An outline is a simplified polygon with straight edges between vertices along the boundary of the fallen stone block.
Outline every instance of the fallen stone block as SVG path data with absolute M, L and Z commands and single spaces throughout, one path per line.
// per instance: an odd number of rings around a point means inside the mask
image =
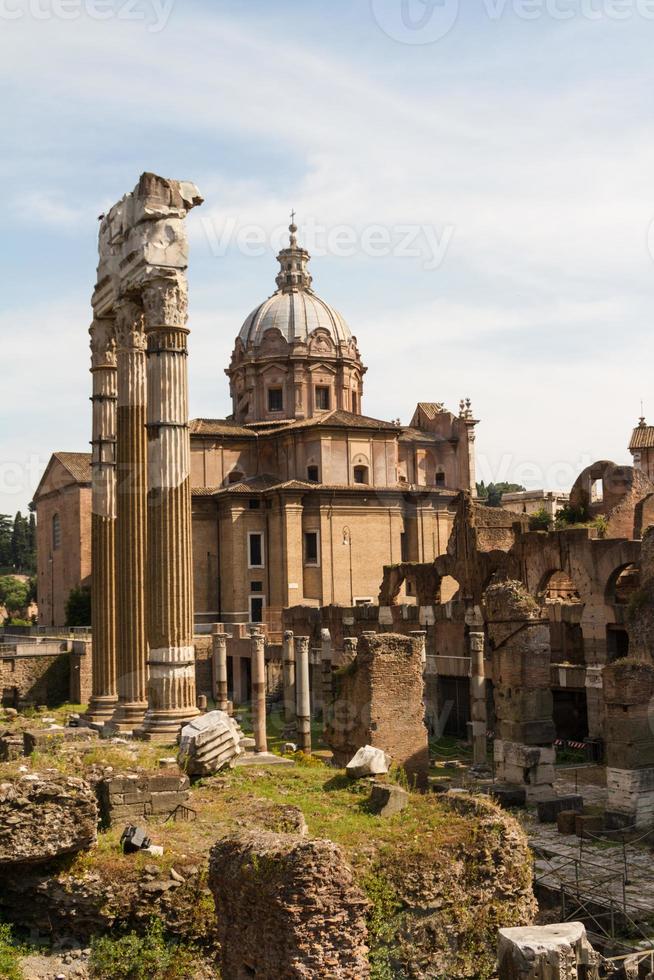
M 7 730 L 0 738 L 0 762 L 14 761 L 24 756 L 24 745 L 22 733 L 13 733 Z
M 356 779 L 372 776 L 386 774 L 390 766 L 391 758 L 381 749 L 366 745 L 358 750 L 350 761 L 346 766 L 346 773 L 349 778 Z
M 576 834 L 576 820 L 579 815 L 575 810 L 562 810 L 557 815 L 556 819 L 558 832 L 561 834 L 570 836 Z
M 372 791 L 368 803 L 370 810 L 380 816 L 385 817 L 390 817 L 403 810 L 409 803 L 409 793 L 399 785 L 376 782 L 372 784 Z
M 602 815 L 577 814 L 575 820 L 575 827 L 574 831 L 577 836 L 585 839 L 589 839 L 601 835 L 604 829 L 604 821 Z
M 598 980 L 601 958 L 588 941 L 584 925 L 580 921 L 551 925 L 500 929 L 498 946 L 499 980 L 583 980 Z
M 65 728 L 61 726 L 54 726 L 49 728 L 24 732 L 24 753 L 26 757 L 36 750 L 45 752 L 69 742 L 88 742 L 98 739 L 99 735 L 97 731 L 86 727 L 70 728 Z
M 56 773 L 45 776 L 35 774 L 0 783 L 0 865 L 43 862 L 64 855 L 87 849 L 95 844 L 98 818 L 96 798 L 89 784 L 82 780 Z
M 178 758 L 178 762 L 181 768 L 191 775 L 204 776 L 213 774 L 228 766 L 233 766 L 235 759 L 242 753 L 241 744 L 242 733 L 236 721 L 225 712 L 216 710 L 200 716 L 182 728 Z
M 555 823 L 558 815 L 563 810 L 574 811 L 580 814 L 583 810 L 583 796 L 573 794 L 562 796 L 552 796 L 542 799 L 537 802 L 537 810 L 539 823 Z
M 278 980 L 282 978 L 338 978 L 342 980 L 367 980 L 370 976 L 366 916 L 368 902 L 358 886 L 341 849 L 334 842 L 266 831 L 252 831 L 221 839 L 211 850 L 209 881 L 216 905 L 217 936 L 221 951 L 221 970 L 224 977 L 236 978 L 255 977 L 259 980 Z
M 494 786 L 490 790 L 490 795 L 503 809 L 522 808 L 526 807 L 526 791 L 525 787 L 511 786 L 506 787 Z

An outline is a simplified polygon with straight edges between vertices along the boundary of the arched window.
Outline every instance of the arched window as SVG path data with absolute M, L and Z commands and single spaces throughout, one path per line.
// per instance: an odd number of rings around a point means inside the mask
M 241 471 L 237 470 L 233 470 L 228 474 L 227 479 L 227 483 L 230 485 L 235 484 L 240 482 L 244 479 L 244 475 Z
M 54 514 L 52 521 L 52 546 L 53 550 L 59 549 L 61 542 L 61 526 L 59 514 Z
M 369 484 L 369 471 L 367 466 L 362 465 L 358 465 L 353 468 L 353 474 L 354 482 L 358 484 Z

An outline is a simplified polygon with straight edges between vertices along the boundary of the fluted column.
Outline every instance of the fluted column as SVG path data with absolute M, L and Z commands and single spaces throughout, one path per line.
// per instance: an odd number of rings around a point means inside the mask
M 471 630 L 469 634 L 469 639 L 471 670 L 470 686 L 471 698 L 471 719 L 473 751 L 473 764 L 477 766 L 487 766 L 487 714 L 485 668 L 484 661 L 485 635 L 483 631 Z
M 298 748 L 306 754 L 311 754 L 311 706 L 309 656 L 309 637 L 294 637 L 295 649 L 296 673 L 297 716 Z
M 251 638 L 252 711 L 255 746 L 256 752 L 267 752 L 266 703 L 265 637 L 263 633 L 253 632 Z
M 118 304 L 116 312 L 117 374 L 117 453 L 116 488 L 117 510 L 116 545 L 117 623 L 118 634 L 117 653 L 117 677 L 118 703 L 111 725 L 120 731 L 133 731 L 141 724 L 146 710 L 147 648 L 145 606 L 147 478 L 146 390 L 145 339 L 142 309 L 129 299 Z
M 91 326 L 92 420 L 91 590 L 92 600 L 92 693 L 85 719 L 89 724 L 102 725 L 112 717 L 117 701 L 116 678 L 116 620 L 115 611 L 116 589 L 115 577 L 116 471 L 115 451 L 116 447 L 116 422 L 117 374 L 114 323 L 112 319 L 96 318 Z
M 217 709 L 225 712 L 229 711 L 227 668 L 227 644 L 228 634 L 223 632 L 219 624 L 215 624 L 212 629 L 212 649 L 214 684 L 214 693 Z
M 327 724 L 333 696 L 333 656 L 331 636 L 329 629 L 321 629 L 321 676 L 322 698 L 322 709 L 323 725 Z
M 183 276 L 155 279 L 142 290 L 148 346 L 148 574 L 147 581 L 149 661 L 148 709 L 143 726 L 143 734 L 149 737 L 175 737 L 180 727 L 198 714 L 195 689 L 195 654 L 193 642 L 193 592 L 191 538 L 190 447 L 188 416 L 187 337 L 187 288 Z

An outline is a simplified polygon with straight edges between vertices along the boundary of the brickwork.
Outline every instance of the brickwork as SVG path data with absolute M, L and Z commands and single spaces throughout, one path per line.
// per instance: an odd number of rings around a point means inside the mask
M 177 807 L 186 803 L 189 797 L 189 778 L 181 773 L 165 774 L 139 773 L 115 774 L 98 782 L 96 788 L 101 820 L 105 827 L 130 821 L 145 820 L 150 816 L 161 818 L 170 815 Z
M 22 704 L 45 704 L 53 706 L 69 700 L 71 677 L 71 656 L 69 652 L 51 653 L 29 652 L 21 652 L 21 644 L 15 654 L 2 656 L 0 660 L 0 689 L 3 705 L 10 707 Z M 65 649 L 66 644 L 62 643 L 58 646 Z
M 420 786 L 425 785 L 428 768 L 428 738 L 424 720 L 422 646 L 421 640 L 394 634 L 364 635 L 360 638 L 356 657 L 352 664 L 334 673 L 334 701 L 328 713 L 329 723 L 325 732 L 325 739 L 332 749 L 337 764 L 345 765 L 359 748 L 367 744 L 382 749 L 390 755 L 394 763 L 404 768 L 408 776 Z

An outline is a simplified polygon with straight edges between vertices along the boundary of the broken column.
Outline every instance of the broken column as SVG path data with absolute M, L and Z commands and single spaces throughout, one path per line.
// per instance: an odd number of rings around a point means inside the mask
M 478 767 L 485 767 L 487 763 L 487 713 L 485 667 L 484 663 L 485 635 L 482 630 L 469 630 L 469 643 L 471 668 L 470 681 L 473 764 Z
M 259 632 L 252 632 L 251 638 L 252 711 L 255 746 L 256 752 L 267 752 L 266 704 L 266 679 L 265 656 L 265 636 Z
M 288 630 L 283 633 L 283 689 L 284 719 L 287 730 L 294 729 L 296 722 L 296 680 L 294 642 L 294 636 L 292 631 Z
M 519 581 L 505 581 L 490 586 L 485 593 L 484 606 L 492 657 L 496 719 L 496 736 L 494 747 L 497 780 L 526 789 L 527 800 L 540 800 L 553 796 L 555 750 L 553 746 L 555 735 L 553 719 L 553 702 L 550 684 L 550 642 L 548 622 L 542 618 L 541 608 Z
M 580 922 L 567 922 L 558 924 L 500 929 L 498 946 L 499 980 L 598 980 L 601 958 L 588 941 L 585 926 Z
M 359 749 L 367 745 L 380 749 L 389 755 L 394 763 L 405 770 L 411 782 L 422 788 L 426 785 L 429 765 L 428 735 L 424 720 L 422 639 L 390 633 L 364 633 L 359 639 L 356 656 L 346 669 L 334 675 L 334 697 L 335 709 L 325 730 L 325 740 L 333 750 L 336 765 L 345 766 Z
M 132 732 L 141 725 L 147 708 L 147 641 L 145 597 L 147 521 L 147 463 L 145 338 L 142 309 L 137 303 L 125 299 L 116 308 L 117 372 L 118 379 L 116 492 L 117 496 L 116 563 L 117 674 L 118 704 L 112 720 L 112 727 L 121 732 Z
M 89 724 L 102 725 L 112 717 L 117 701 L 116 678 L 116 619 L 115 612 L 116 592 L 115 573 L 116 475 L 116 416 L 117 382 L 116 347 L 114 323 L 112 318 L 95 318 L 90 329 L 92 358 L 92 514 L 91 518 L 92 612 L 92 692 L 86 719 Z
M 228 696 L 227 657 L 227 644 L 228 634 L 223 632 L 219 624 L 215 624 L 212 628 L 212 656 L 213 666 L 214 696 L 218 710 L 228 712 L 230 707 Z
M 296 707 L 298 742 L 299 749 L 306 754 L 310 754 L 312 749 L 311 734 L 311 704 L 309 658 L 309 637 L 295 637 L 296 687 Z
M 333 694 L 332 687 L 333 656 L 331 636 L 328 629 L 321 629 L 321 677 L 322 699 L 322 710 L 323 722 L 325 722 Z
M 607 829 L 615 829 L 626 826 L 651 827 L 654 823 L 654 736 L 652 710 L 654 694 L 654 665 L 628 658 L 607 665 L 603 671 L 603 688 L 606 718 L 605 727 L 607 769 L 606 773 L 608 794 L 605 818 Z

